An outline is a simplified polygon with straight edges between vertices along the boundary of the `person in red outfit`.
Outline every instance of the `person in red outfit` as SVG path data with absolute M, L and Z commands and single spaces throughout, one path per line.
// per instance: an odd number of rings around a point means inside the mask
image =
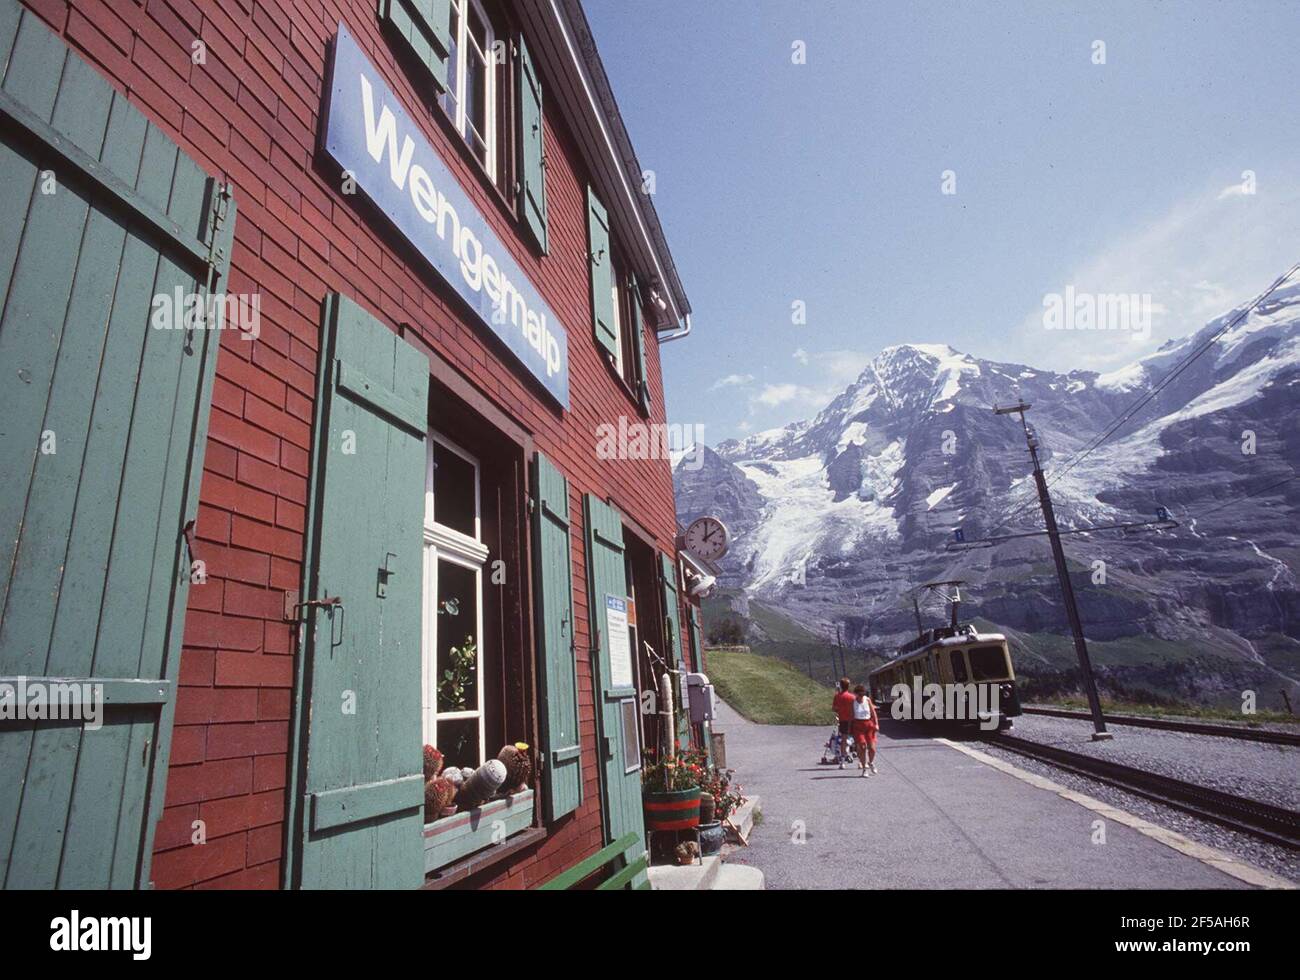
M 849 749 L 852 739 L 852 728 L 854 713 L 855 695 L 850 691 L 851 683 L 850 678 L 844 677 L 839 680 L 839 692 L 833 697 L 833 707 L 838 723 L 839 741 L 838 756 L 839 768 L 843 769 L 846 761 L 850 758 Z
M 877 735 L 879 727 L 878 713 L 864 686 L 860 684 L 854 690 L 854 716 L 852 727 L 855 749 L 861 768 L 860 776 L 878 773 L 874 761 L 876 755 Z

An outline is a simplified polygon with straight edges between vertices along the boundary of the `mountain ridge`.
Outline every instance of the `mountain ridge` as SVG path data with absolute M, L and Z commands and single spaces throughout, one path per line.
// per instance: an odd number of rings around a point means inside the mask
M 945 344 L 898 344 L 880 350 L 856 378 L 813 417 L 705 449 L 698 471 L 676 470 L 679 519 L 715 512 L 731 525 L 735 542 L 723 565 L 723 584 L 763 601 L 823 637 L 839 627 L 851 642 L 887 650 L 915 629 L 906 589 L 936 578 L 969 578 L 974 586 L 969 611 L 1027 635 L 1060 635 L 1065 619 L 1045 537 L 1029 537 L 962 554 L 942 550 L 957 526 L 970 538 L 1042 529 L 1036 493 L 1019 420 L 992 413 L 995 404 L 1025 399 L 1062 527 L 1151 519 L 1162 505 L 1183 525 L 1171 532 L 1137 536 L 1097 533 L 1069 535 L 1067 549 L 1087 631 L 1093 640 L 1141 639 L 1182 645 L 1190 660 L 1203 655 L 1237 660 L 1258 683 L 1295 694 L 1300 676 L 1300 598 L 1294 571 L 1300 548 L 1295 518 L 1300 492 L 1297 482 L 1258 492 L 1300 470 L 1300 448 L 1291 437 L 1300 396 L 1300 285 L 1287 286 L 1228 330 L 1240 307 L 1118 370 L 1060 372 L 975 357 Z M 1148 404 L 1080 463 L 1067 469 L 1068 460 L 1113 425 L 1138 398 L 1169 378 Z M 1241 696 L 1222 683 L 1205 690 L 1209 701 Z

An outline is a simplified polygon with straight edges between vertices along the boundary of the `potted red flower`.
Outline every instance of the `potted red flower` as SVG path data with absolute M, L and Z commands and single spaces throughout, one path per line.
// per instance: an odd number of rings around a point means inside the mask
M 646 829 L 654 831 L 691 829 L 699 825 L 700 817 L 701 783 L 707 773 L 707 765 L 699 753 L 689 752 L 655 761 L 648 753 L 642 767 L 643 805 Z

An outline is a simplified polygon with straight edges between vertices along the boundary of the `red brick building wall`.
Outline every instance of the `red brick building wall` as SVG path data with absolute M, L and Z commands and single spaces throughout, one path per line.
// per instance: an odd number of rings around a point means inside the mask
M 624 415 L 639 420 L 635 404 L 598 352 L 590 328 L 585 191 L 588 171 L 553 99 L 545 101 L 550 254 L 539 260 L 517 236 L 513 219 L 401 70 L 379 29 L 374 0 L 22 0 L 206 168 L 234 183 L 238 214 L 228 293 L 261 294 L 261 333 L 255 342 L 222 332 L 197 526 L 199 556 L 207 563 L 208 581 L 190 590 L 164 814 L 156 835 L 153 878 L 158 887 L 279 887 L 283 849 L 295 638 L 282 617 L 283 591 L 299 588 L 321 301 L 332 290 L 347 294 L 391 326 L 406 323 L 526 430 L 570 479 L 572 513 L 580 514 L 583 492 L 610 498 L 672 553 L 675 530 L 671 475 L 667 461 L 603 461 L 596 458 L 596 426 Z M 571 410 L 562 414 L 491 343 L 414 251 L 354 198 L 339 194 L 313 163 L 328 43 L 343 20 L 568 330 Z M 600 803 L 581 520 L 572 533 L 585 802 L 539 845 L 481 874 L 474 884 L 502 887 L 533 886 L 601 845 Z M 653 423 L 665 421 L 658 347 L 647 342 Z M 206 823 L 207 844 L 191 847 L 192 823 Z M 206 63 L 193 63 L 194 41 L 206 45 Z

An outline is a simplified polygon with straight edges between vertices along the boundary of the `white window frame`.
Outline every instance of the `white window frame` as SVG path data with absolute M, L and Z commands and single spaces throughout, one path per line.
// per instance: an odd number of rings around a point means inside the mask
M 623 328 L 621 317 L 620 289 L 617 274 L 612 279 L 611 289 L 613 312 L 612 323 L 614 335 L 614 363 L 618 375 L 625 380 L 624 369 L 623 342 Z
M 424 743 L 437 746 L 437 723 L 441 721 L 476 718 L 478 723 L 479 766 L 486 759 L 484 705 L 485 707 L 483 605 L 483 573 L 489 552 L 482 539 L 481 465 L 477 458 L 436 431 L 430 430 L 427 441 L 425 507 L 423 537 L 422 724 Z M 438 570 L 440 561 L 446 561 L 474 571 L 476 592 L 474 634 L 476 639 L 477 659 L 475 684 L 477 697 L 475 709 L 447 712 L 438 710 L 438 684 L 440 673 L 437 655 L 440 618 L 438 610 Z M 472 466 L 474 474 L 474 536 L 434 522 L 434 444 L 453 453 Z
M 454 76 L 449 82 L 448 89 L 455 101 L 453 122 L 456 129 L 477 159 L 477 155 L 470 133 L 470 123 L 466 107 L 467 77 L 467 44 L 472 43 L 466 12 L 472 5 L 485 27 L 486 51 L 480 51 L 486 71 L 484 89 L 486 105 L 485 124 L 486 132 L 479 134 L 484 142 L 487 161 L 483 166 L 490 180 L 495 184 L 497 179 L 497 78 L 495 55 L 497 38 L 493 25 L 481 0 L 450 0 L 456 27 L 455 35 L 456 64 L 448 67 Z

